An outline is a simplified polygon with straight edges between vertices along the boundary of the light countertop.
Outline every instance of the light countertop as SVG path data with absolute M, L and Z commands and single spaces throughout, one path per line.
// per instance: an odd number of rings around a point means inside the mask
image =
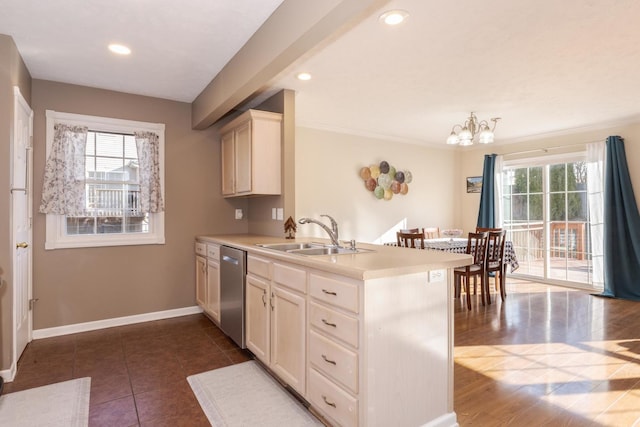
M 256 244 L 277 243 L 308 242 L 329 243 L 328 239 L 314 238 L 298 238 L 291 240 L 268 236 L 244 234 L 234 235 L 210 235 L 196 236 L 198 241 L 230 246 L 246 251 L 254 255 L 260 255 L 303 266 L 362 280 L 403 275 L 424 272 L 431 270 L 453 268 L 470 264 L 473 260 L 470 255 L 434 250 L 423 250 L 362 243 L 358 242 L 355 247 L 371 250 L 370 251 L 352 254 L 346 254 L 311 256 L 294 254 L 260 247 Z

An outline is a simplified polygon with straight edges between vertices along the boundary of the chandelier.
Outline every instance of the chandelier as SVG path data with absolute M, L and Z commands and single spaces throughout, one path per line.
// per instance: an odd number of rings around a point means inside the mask
M 486 120 L 479 121 L 473 111 L 462 126 L 458 124 L 453 126 L 450 136 L 447 139 L 447 144 L 452 145 L 460 144 L 462 146 L 469 146 L 473 144 L 476 136 L 479 143 L 483 144 L 494 143 L 494 132 L 497 122 L 500 118 L 498 117 L 489 119 L 493 122 L 493 127 L 491 128 Z

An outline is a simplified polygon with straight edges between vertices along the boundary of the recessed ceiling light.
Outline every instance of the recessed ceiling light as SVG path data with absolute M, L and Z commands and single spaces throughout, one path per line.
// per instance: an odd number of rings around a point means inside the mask
M 307 72 L 302 72 L 296 75 L 299 80 L 307 81 L 311 79 L 311 74 Z
M 399 24 L 403 22 L 409 15 L 407 11 L 401 10 L 390 10 L 385 12 L 379 17 L 379 21 L 387 25 L 394 26 Z
M 124 55 L 128 55 L 131 53 L 131 49 L 126 46 L 119 44 L 110 44 L 108 47 L 110 51 L 117 54 Z

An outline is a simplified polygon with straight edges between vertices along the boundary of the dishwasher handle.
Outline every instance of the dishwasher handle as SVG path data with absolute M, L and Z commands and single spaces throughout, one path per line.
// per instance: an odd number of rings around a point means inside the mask
M 234 264 L 234 265 L 238 265 L 239 264 L 239 260 L 236 258 L 235 258 L 225 255 L 222 256 L 222 261 Z

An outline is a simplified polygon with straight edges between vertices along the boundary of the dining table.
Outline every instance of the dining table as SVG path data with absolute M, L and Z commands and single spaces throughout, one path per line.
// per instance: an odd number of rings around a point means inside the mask
M 455 238 L 446 238 L 424 239 L 425 250 L 437 250 L 458 253 L 466 253 L 468 238 Z M 510 266 L 510 271 L 512 272 L 518 269 L 519 265 L 512 241 L 507 240 L 505 243 L 504 258 L 505 256 L 505 263 Z M 390 246 L 397 246 L 397 242 L 384 243 Z

